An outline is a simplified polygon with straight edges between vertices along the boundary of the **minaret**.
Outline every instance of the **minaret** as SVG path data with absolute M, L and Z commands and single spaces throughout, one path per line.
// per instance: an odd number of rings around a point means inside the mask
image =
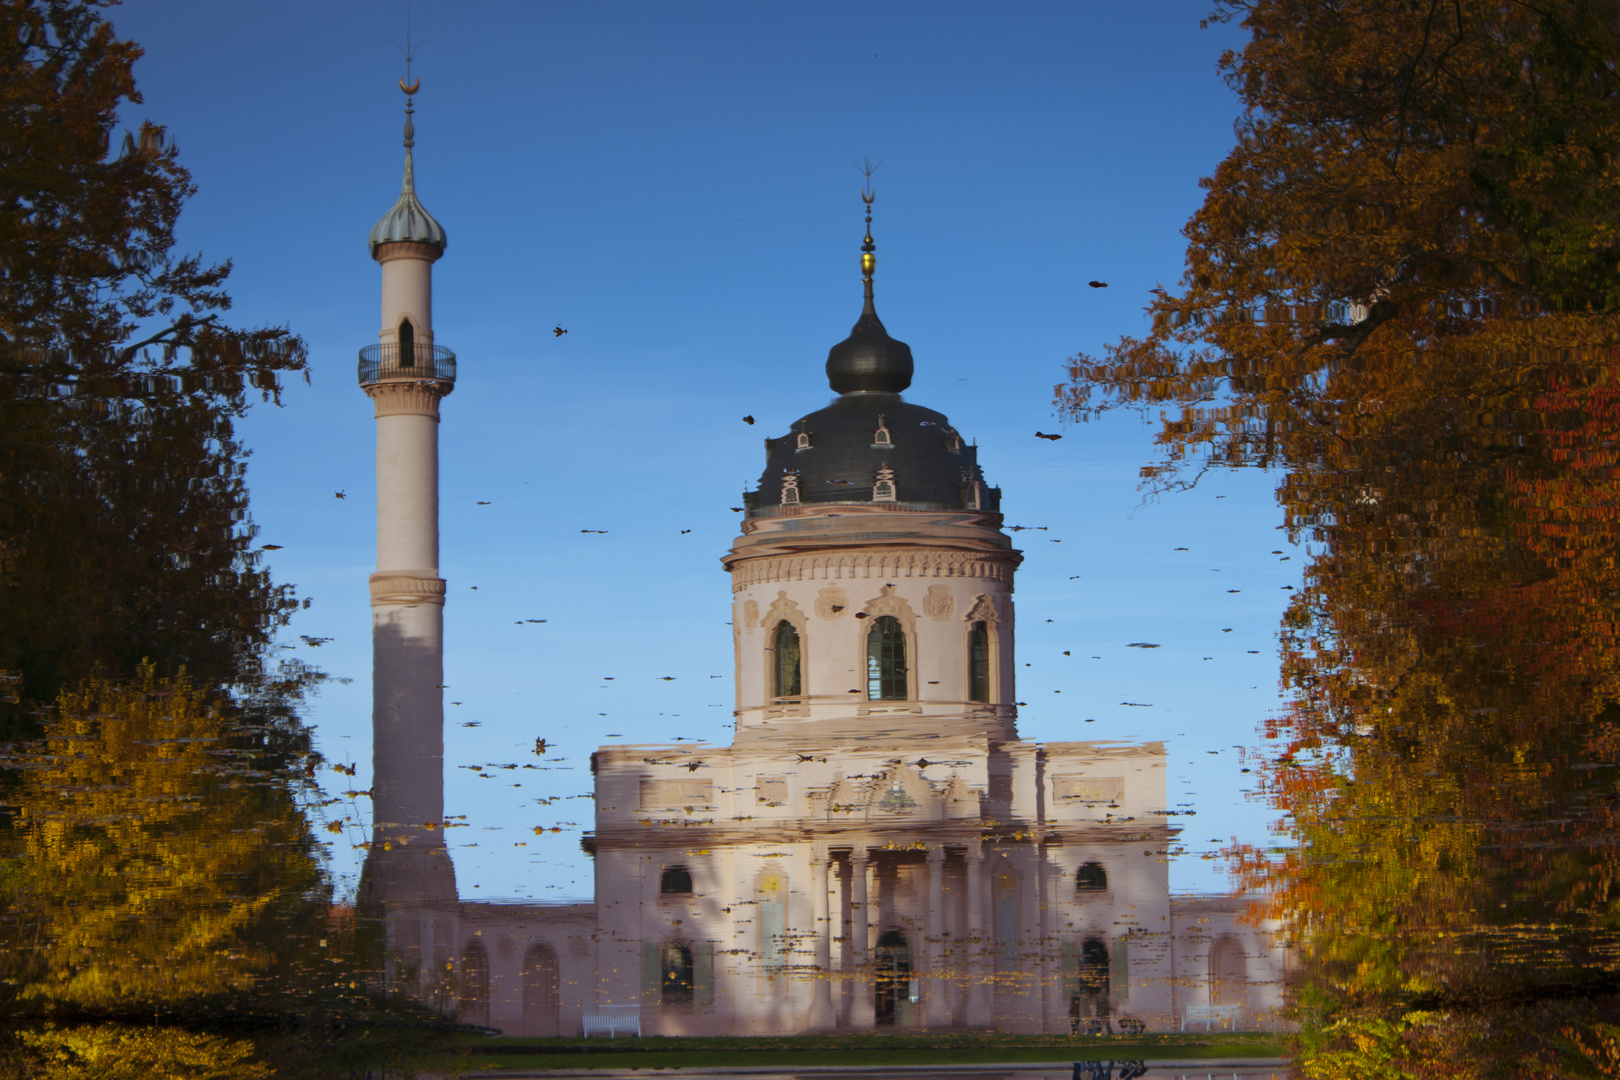
M 447 583 L 439 575 L 438 496 L 438 433 L 440 400 L 453 390 L 456 369 L 453 352 L 434 343 L 431 306 L 432 265 L 446 250 L 446 233 L 419 202 L 414 189 L 412 104 L 420 81 L 399 84 L 406 95 L 403 186 L 398 200 L 369 233 L 369 253 L 381 266 L 381 325 L 378 343 L 360 350 L 358 383 L 374 404 L 377 430 L 377 570 L 369 579 L 373 617 L 373 833 L 362 883 L 362 900 L 369 904 L 456 899 L 454 872 L 443 839 L 443 607 Z

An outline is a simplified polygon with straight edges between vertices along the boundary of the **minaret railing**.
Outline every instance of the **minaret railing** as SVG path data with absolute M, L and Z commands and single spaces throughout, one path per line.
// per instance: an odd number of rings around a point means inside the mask
M 397 379 L 425 379 L 454 383 L 456 376 L 456 357 L 450 349 L 436 345 L 416 344 L 404 346 L 394 343 L 368 345 L 359 351 L 358 380 L 361 385 Z

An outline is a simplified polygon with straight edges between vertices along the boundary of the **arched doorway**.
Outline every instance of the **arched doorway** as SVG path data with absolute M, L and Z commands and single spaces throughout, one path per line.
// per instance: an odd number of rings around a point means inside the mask
M 560 1034 L 559 1011 L 560 1005 L 558 960 L 554 951 L 548 945 L 534 944 L 529 947 L 524 956 L 522 987 L 522 1034 L 531 1037 L 554 1037 Z
M 458 1022 L 485 1027 L 489 1027 L 489 964 L 486 950 L 481 942 L 473 941 L 466 946 L 463 952 L 460 972 L 457 1016 Z
M 875 951 L 874 999 L 876 1024 L 907 1026 L 912 1022 L 912 1000 L 913 978 L 912 955 L 910 945 L 902 931 L 891 928 L 880 934 Z
M 1071 1029 L 1074 1034 L 1103 1034 L 1109 1031 L 1110 958 L 1106 945 L 1098 938 L 1089 938 L 1084 941 L 1079 951 L 1077 988 L 1070 1001 Z

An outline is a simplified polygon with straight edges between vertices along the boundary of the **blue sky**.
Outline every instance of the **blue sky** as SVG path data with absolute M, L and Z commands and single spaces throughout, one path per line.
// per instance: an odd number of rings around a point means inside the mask
M 451 240 L 435 275 L 435 339 L 458 353 L 461 381 L 443 407 L 441 502 L 447 662 L 447 812 L 469 816 L 455 853 L 464 896 L 588 899 L 589 865 L 577 842 L 591 815 L 588 792 L 587 754 L 602 741 L 728 740 L 732 696 L 728 582 L 717 562 L 734 534 L 739 493 L 762 469 L 761 441 L 830 399 L 821 364 L 859 314 L 860 158 L 877 160 L 878 311 L 918 361 L 909 399 L 944 412 L 971 438 L 1008 514 L 1027 557 L 1017 582 L 1021 731 L 1033 739 L 1164 739 L 1170 742 L 1170 803 L 1196 803 L 1171 880 L 1177 889 L 1222 888 L 1221 862 L 1198 857 L 1234 837 L 1264 841 L 1273 812 L 1244 800 L 1238 752 L 1277 703 L 1276 623 L 1304 558 L 1284 542 L 1270 474 L 1215 472 L 1193 491 L 1144 502 L 1136 469 L 1153 458 L 1152 424 L 1132 415 L 1059 428 L 1050 402 L 1067 356 L 1143 330 L 1148 290 L 1180 277 L 1183 224 L 1231 140 L 1236 101 L 1215 70 L 1221 51 L 1242 45 L 1238 27 L 1199 28 L 1202 3 L 950 4 L 418 3 L 417 191 Z M 363 240 L 399 191 L 404 3 L 171 2 L 114 8 L 114 26 L 147 49 L 135 72 L 146 100 L 126 115 L 167 124 L 200 188 L 182 220 L 181 246 L 233 260 L 237 320 L 290 325 L 310 341 L 313 375 L 243 423 L 256 520 L 277 575 L 314 600 L 286 637 L 293 651 L 352 682 L 327 686 L 309 711 L 325 753 L 369 769 L 369 574 L 373 559 L 373 419 L 354 378 L 355 350 L 376 339 L 379 274 Z M 518 789 L 454 766 L 522 761 L 543 734 L 563 758 Z

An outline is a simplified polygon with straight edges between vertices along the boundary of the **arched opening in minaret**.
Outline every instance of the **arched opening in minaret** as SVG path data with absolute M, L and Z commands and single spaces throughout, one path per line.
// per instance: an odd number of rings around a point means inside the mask
M 874 621 L 867 635 L 868 700 L 906 700 L 908 696 L 907 644 L 904 630 L 898 619 L 892 616 L 881 616 Z
M 404 318 L 401 322 L 398 329 L 398 340 L 399 366 L 403 368 L 413 368 L 415 356 L 414 328 L 409 318 Z
M 988 703 L 990 699 L 990 638 L 988 622 L 976 621 L 970 624 L 968 639 L 968 701 Z
M 880 935 L 875 952 L 874 992 L 875 1022 L 879 1025 L 904 1025 L 909 1022 L 913 997 L 912 958 L 910 946 L 903 932 L 892 927 Z
M 774 673 L 773 684 L 774 696 L 778 699 L 798 699 L 802 693 L 802 647 L 799 633 L 792 623 L 784 620 L 778 623 L 773 640 Z

